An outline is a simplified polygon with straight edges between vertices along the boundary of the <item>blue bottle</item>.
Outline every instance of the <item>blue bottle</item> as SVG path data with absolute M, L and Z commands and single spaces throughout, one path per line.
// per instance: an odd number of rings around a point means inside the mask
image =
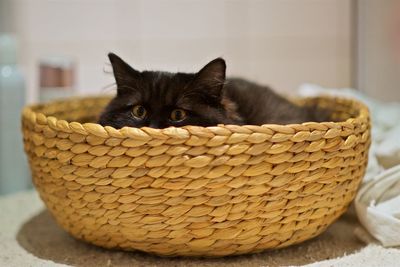
M 27 160 L 24 154 L 21 129 L 21 111 L 25 103 L 25 86 L 23 77 L 17 65 L 16 50 L 16 40 L 11 35 L 0 35 L 0 194 L 9 193 L 29 188 L 30 184 L 29 172 L 27 166 Z

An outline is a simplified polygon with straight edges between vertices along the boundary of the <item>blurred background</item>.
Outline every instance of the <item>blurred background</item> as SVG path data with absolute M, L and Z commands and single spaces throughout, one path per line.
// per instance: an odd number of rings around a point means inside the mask
M 229 0 L 168 0 L 4 0 L 0 0 L 0 128 L 0 194 L 13 192 L 29 187 L 29 176 L 22 151 L 19 123 L 20 109 L 25 103 L 32 103 L 75 94 L 97 94 L 114 93 L 107 86 L 114 82 L 112 75 L 107 72 L 107 52 L 114 51 L 136 68 L 175 71 L 196 71 L 213 58 L 220 56 L 226 58 L 228 75 L 240 76 L 270 85 L 277 91 L 287 94 L 294 93 L 302 83 L 312 83 L 331 88 L 356 88 L 377 99 L 395 101 L 400 101 L 400 0 L 265 0 L 261 1 Z

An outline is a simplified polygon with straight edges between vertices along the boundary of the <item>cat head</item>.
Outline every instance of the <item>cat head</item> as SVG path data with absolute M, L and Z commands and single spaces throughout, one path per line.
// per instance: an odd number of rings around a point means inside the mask
M 117 94 L 107 107 L 100 117 L 99 124 L 121 128 L 125 126 L 140 127 L 165 128 L 171 126 L 177 127 L 187 125 L 209 126 L 213 125 L 234 123 L 227 112 L 223 92 L 225 80 L 226 64 L 222 58 L 217 58 L 208 63 L 198 73 L 172 73 L 156 71 L 139 71 L 133 68 L 115 54 L 110 52 L 109 56 L 117 86 Z

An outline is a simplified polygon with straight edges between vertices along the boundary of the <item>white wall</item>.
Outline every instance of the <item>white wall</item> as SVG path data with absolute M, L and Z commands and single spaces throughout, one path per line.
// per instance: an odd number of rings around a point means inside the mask
M 383 100 L 400 101 L 400 0 L 386 0 L 382 1 L 370 0 L 358 0 L 358 19 L 359 23 L 358 54 L 358 76 L 357 83 L 359 88 L 372 96 Z
M 112 0 L 12 0 L 16 13 L 17 29 L 20 36 L 23 48 L 20 58 L 27 74 L 30 101 L 35 100 L 37 83 L 37 62 L 40 57 L 48 55 L 65 55 L 74 58 L 78 63 L 78 90 L 84 93 L 102 93 L 101 88 L 113 81 L 111 77 L 103 73 L 103 66 L 106 61 L 106 52 L 115 51 L 137 68 L 158 69 L 173 71 L 193 71 L 198 69 L 209 60 L 222 55 L 227 61 L 229 74 L 239 75 L 271 85 L 281 91 L 287 92 L 294 89 L 303 82 L 312 82 L 331 87 L 347 87 L 352 85 L 353 66 L 351 0 L 276 0 L 254 1 L 172 0 L 166 1 Z

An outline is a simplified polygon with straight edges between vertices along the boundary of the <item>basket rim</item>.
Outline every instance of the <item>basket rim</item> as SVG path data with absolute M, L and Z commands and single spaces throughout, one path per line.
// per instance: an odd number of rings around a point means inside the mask
M 369 121 L 369 109 L 365 104 L 355 99 L 349 98 L 325 95 L 313 97 L 299 97 L 294 99 L 305 100 L 330 100 L 354 106 L 359 110 L 358 116 L 352 117 L 344 121 L 335 122 L 331 121 L 323 122 L 307 122 L 283 125 L 277 124 L 249 125 L 228 125 L 220 124 L 216 126 L 207 126 L 209 127 L 186 125 L 188 126 L 178 127 L 171 126 L 167 128 L 159 129 L 147 127 L 136 128 L 132 127 L 125 127 L 118 129 L 111 126 L 103 126 L 97 123 L 82 123 L 74 121 L 70 122 L 40 112 L 36 112 L 35 109 L 51 104 L 54 104 L 59 102 L 93 100 L 110 98 L 110 96 L 81 96 L 73 97 L 52 101 L 45 103 L 29 105 L 25 106 L 22 111 L 22 119 L 27 120 L 33 124 L 48 125 L 52 130 L 70 133 L 76 133 L 86 135 L 94 135 L 103 138 L 133 138 L 137 140 L 146 141 L 153 139 L 164 139 L 169 138 L 184 139 L 188 139 L 192 136 L 211 138 L 215 136 L 228 136 L 235 133 L 240 134 L 251 134 L 255 133 L 266 134 L 270 134 L 281 133 L 287 135 L 293 135 L 299 132 L 309 131 L 327 131 L 330 129 L 340 130 L 344 128 L 354 128 L 354 125 L 364 123 Z

